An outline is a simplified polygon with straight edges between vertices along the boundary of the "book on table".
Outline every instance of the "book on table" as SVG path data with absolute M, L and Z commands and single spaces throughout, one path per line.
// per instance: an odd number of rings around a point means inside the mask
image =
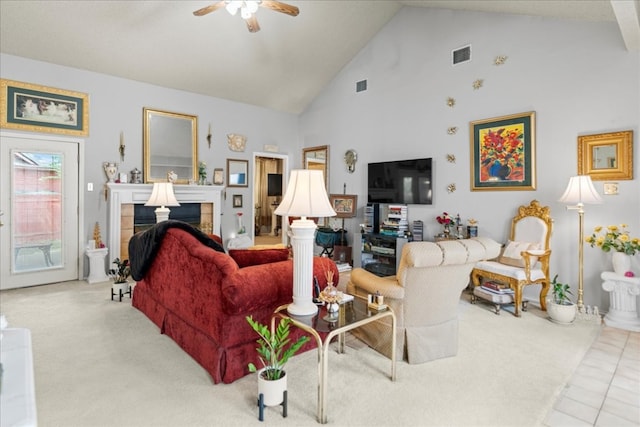
M 496 282 L 484 282 L 481 286 L 481 288 L 490 292 L 498 294 L 513 294 L 514 290 L 509 287 L 508 285 Z

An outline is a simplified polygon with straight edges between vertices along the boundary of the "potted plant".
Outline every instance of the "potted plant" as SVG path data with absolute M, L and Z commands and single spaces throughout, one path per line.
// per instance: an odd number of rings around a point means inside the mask
M 112 287 L 112 295 L 119 295 L 121 300 L 123 294 L 127 293 L 129 290 L 129 285 L 128 278 L 130 274 L 130 265 L 128 260 L 121 260 L 117 257 L 113 262 L 117 268 L 109 270 L 109 273 L 114 280 Z
M 626 276 L 631 270 L 631 257 L 640 251 L 640 238 L 636 237 L 631 237 L 626 224 L 610 225 L 605 228 L 601 226 L 595 227 L 593 233 L 589 236 L 585 237 L 585 241 L 592 247 L 597 247 L 601 249 L 605 252 L 612 252 L 612 261 L 614 272 L 619 275 Z
M 557 323 L 564 324 L 571 324 L 575 319 L 577 311 L 576 305 L 570 300 L 569 295 L 572 295 L 569 285 L 557 281 L 558 275 L 556 274 L 551 283 L 552 298 L 547 301 L 547 312 L 551 320 Z
M 268 327 L 257 322 L 251 316 L 247 316 L 246 320 L 253 329 L 260 337 L 257 341 L 258 346 L 256 349 L 263 366 L 259 371 L 253 363 L 248 363 L 249 372 L 259 372 L 258 381 L 258 393 L 263 395 L 263 405 L 268 406 L 275 406 L 281 404 L 284 399 L 284 392 L 287 388 L 285 366 L 289 359 L 310 339 L 306 336 L 302 336 L 292 343 L 289 337 L 291 318 L 281 318 L 273 334 Z

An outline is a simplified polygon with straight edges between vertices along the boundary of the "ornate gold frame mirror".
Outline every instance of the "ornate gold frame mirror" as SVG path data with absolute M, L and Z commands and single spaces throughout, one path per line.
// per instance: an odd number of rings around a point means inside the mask
M 329 193 L 329 148 L 328 144 L 323 146 L 309 147 L 303 149 L 302 160 L 303 168 L 305 169 L 322 170 L 324 175 L 326 189 Z
M 168 172 L 173 171 L 178 177 L 175 183 L 186 184 L 191 180 L 195 182 L 198 178 L 197 131 L 197 116 L 151 109 L 144 107 L 143 112 L 143 135 L 144 183 L 166 182 Z
M 618 132 L 578 136 L 578 175 L 588 175 L 594 180 L 629 180 L 633 179 L 633 130 Z

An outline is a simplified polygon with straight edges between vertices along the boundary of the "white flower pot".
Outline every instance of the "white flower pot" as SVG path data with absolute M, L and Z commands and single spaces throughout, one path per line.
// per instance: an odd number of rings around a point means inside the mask
M 563 324 L 567 325 L 573 323 L 576 317 L 577 311 L 577 306 L 573 303 L 566 305 L 556 303 L 551 299 L 547 301 L 547 313 L 552 321 L 559 324 Z
M 283 377 L 277 380 L 267 380 L 262 377 L 263 369 L 258 372 L 258 394 L 263 394 L 263 402 L 265 406 L 276 406 L 281 404 L 284 399 L 284 392 L 287 388 L 287 382 L 286 371 L 283 376 Z
M 631 271 L 631 256 L 626 254 L 622 252 L 614 252 L 612 255 L 612 259 L 613 269 L 616 274 L 623 276 L 626 272 Z

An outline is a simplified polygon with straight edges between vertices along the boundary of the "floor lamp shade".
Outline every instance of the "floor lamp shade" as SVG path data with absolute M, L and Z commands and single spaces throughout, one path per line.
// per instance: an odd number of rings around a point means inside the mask
M 578 302 L 577 300 L 578 309 L 582 311 L 584 307 L 583 296 L 584 292 L 583 281 L 583 268 L 584 230 L 584 204 L 598 204 L 602 203 L 602 199 L 594 187 L 590 176 L 586 175 L 572 176 L 564 193 L 558 201 L 569 205 L 566 209 L 577 210 L 579 215 L 579 233 L 578 238 L 579 258 L 578 281 Z
M 172 182 L 161 182 L 157 183 L 154 183 L 151 196 L 145 204 L 145 206 L 159 206 L 155 211 L 157 223 L 168 220 L 170 211 L 166 206 L 180 206 L 174 195 Z
M 307 220 L 307 217 L 327 217 L 336 215 L 328 199 L 323 172 L 316 170 L 292 170 L 283 200 L 275 211 L 275 215 L 302 217 L 291 224 L 291 238 L 293 250 L 293 303 L 289 305 L 288 312 L 293 315 L 304 316 L 317 314 L 317 308 L 312 299 L 313 273 L 313 249 L 317 225 L 311 220 Z
M 560 202 L 571 205 L 588 204 L 598 204 L 602 203 L 602 199 L 595 188 L 589 175 L 580 175 L 571 177 L 568 185 L 564 193 L 559 200 Z

